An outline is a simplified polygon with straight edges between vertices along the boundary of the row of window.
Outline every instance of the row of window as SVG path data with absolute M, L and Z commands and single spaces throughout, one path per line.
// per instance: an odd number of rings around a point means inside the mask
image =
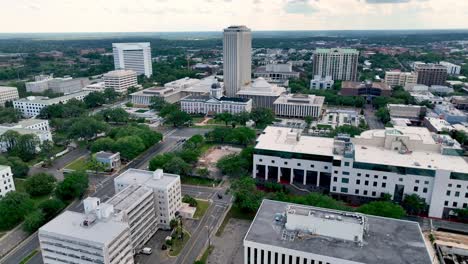
M 317 261 L 312 259 L 308 259 L 303 257 L 295 256 L 282 253 L 274 252 L 261 249 L 247 247 L 247 260 L 246 264 L 283 264 L 287 263 L 292 264 L 331 264 L 323 261 Z
M 452 202 L 452 207 L 456 207 L 458 206 L 458 202 Z M 468 205 L 467 203 L 463 203 L 462 208 L 466 209 L 467 207 L 468 209 Z M 444 204 L 444 206 L 449 206 L 449 201 L 445 201 Z

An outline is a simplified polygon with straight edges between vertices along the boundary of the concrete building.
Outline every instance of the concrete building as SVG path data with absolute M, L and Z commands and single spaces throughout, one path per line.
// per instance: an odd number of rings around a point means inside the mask
M 15 191 L 15 186 L 11 169 L 11 167 L 9 166 L 0 165 L 0 199 L 5 196 L 8 192 Z
M 433 93 L 434 94 L 442 95 L 446 95 L 454 92 L 454 89 L 450 87 L 442 85 L 433 85 L 429 87 L 429 92 Z
M 432 132 L 439 134 L 452 131 L 454 128 L 450 123 L 443 119 L 436 117 L 425 117 L 423 121 L 424 126 L 430 130 Z
M 158 226 L 164 229 L 170 229 L 170 220 L 174 219 L 176 213 L 181 206 L 181 184 L 179 175 L 165 173 L 160 169 L 156 170 L 155 172 L 136 169 L 129 169 L 124 172 L 114 179 L 114 184 L 116 192 L 119 192 L 131 185 L 139 185 L 150 188 L 154 191 L 156 202 L 156 213 L 158 220 Z
M 18 89 L 15 87 L 0 86 L 0 106 L 4 106 L 6 102 L 11 102 L 15 100 L 19 99 Z
M 405 87 L 408 85 L 414 85 L 417 83 L 417 79 L 418 77 L 416 72 L 402 72 L 398 70 L 393 70 L 395 71 L 389 71 L 385 72 L 385 78 L 384 82 L 388 84 L 388 85 L 392 87 L 395 86 L 400 86 Z
M 155 197 L 155 193 L 152 188 L 140 185 L 130 185 L 120 191 L 106 202 L 106 204 L 112 205 L 114 209 L 114 213 L 118 215 L 123 221 L 129 224 L 130 232 L 130 239 L 134 254 L 139 252 L 153 235 L 155 234 L 158 229 L 158 222 L 157 205 Z
M 199 83 L 202 80 L 186 77 L 164 84 L 165 89 L 166 88 L 171 88 L 175 90 L 183 90 L 193 86 Z
M 315 75 L 313 79 L 311 80 L 310 85 L 310 89 L 317 90 L 327 90 L 332 88 L 334 83 L 334 82 L 331 76 L 322 77 L 319 75 Z
M 131 70 L 135 72 L 139 75 L 144 75 L 149 78 L 153 73 L 151 55 L 151 48 L 149 42 L 142 43 L 114 43 L 112 44 L 114 60 L 115 70 Z
M 50 105 L 59 104 L 59 103 L 64 104 L 70 100 L 75 99 L 81 101 L 89 94 L 89 91 L 83 91 L 55 98 L 51 98 L 39 96 L 31 96 L 24 98 L 19 99 L 13 102 L 14 108 L 20 111 L 24 117 L 28 118 L 37 116 L 43 108 Z
M 248 85 L 243 87 L 237 94 L 238 97 L 248 99 L 252 99 L 252 105 L 255 109 L 255 107 L 261 107 L 265 108 L 274 109 L 273 103 L 278 99 L 280 95 L 286 92 L 286 89 L 277 85 L 268 83 L 263 77 L 257 77 L 252 83 Z
M 391 119 L 392 118 L 403 118 L 408 119 L 414 121 L 418 121 L 422 118 L 421 117 L 425 116 L 427 110 L 425 106 L 414 105 L 396 104 L 388 104 L 387 107 L 389 111 Z
M 96 160 L 106 166 L 106 169 L 109 170 L 119 169 L 121 165 L 120 153 L 119 152 L 115 153 L 102 151 L 98 151 L 95 155 Z
M 244 264 L 274 263 L 279 264 L 362 264 L 366 263 L 397 264 L 411 263 L 416 264 L 432 264 L 431 258 L 418 223 L 414 222 L 366 215 L 316 207 L 287 203 L 264 199 L 243 241 L 244 251 Z
M 456 108 L 462 110 L 468 110 L 468 96 L 452 96 L 451 100 L 450 101 L 453 105 Z
M 409 92 L 413 92 L 420 93 L 429 92 L 429 86 L 420 84 L 409 84 L 405 86 L 404 89 Z
M 436 96 L 433 94 L 427 91 L 428 92 L 410 92 L 410 95 L 414 98 L 416 103 L 420 103 L 426 101 L 434 105 L 439 105 L 444 103 L 444 99 L 442 97 Z
M 460 75 L 461 67 L 461 66 L 448 62 L 444 61 L 440 61 L 439 64 L 445 66 L 447 69 L 447 73 L 450 75 Z
M 47 81 L 48 83 L 48 89 L 55 93 L 69 94 L 79 92 L 90 83 L 89 79 L 87 78 L 80 78 L 65 77 L 61 78 L 54 78 Z
M 251 34 L 251 30 L 245 26 L 231 26 L 224 29 L 223 38 L 223 72 L 226 95 L 228 97 L 235 97 L 237 92 L 244 86 L 249 84 L 251 81 L 251 57 L 252 49 L 251 45 L 252 39 Z
M 299 78 L 300 74 L 299 72 L 294 72 L 292 69 L 292 63 L 287 63 L 281 64 L 268 64 L 265 66 L 261 66 L 256 69 L 254 73 L 255 78 L 261 77 L 265 79 L 269 82 L 280 85 L 286 85 L 287 87 L 290 78 Z
M 374 97 L 381 96 L 391 96 L 392 90 L 390 86 L 386 83 L 366 81 L 367 82 L 357 82 L 343 81 L 341 90 L 339 94 L 346 96 L 362 96 L 369 100 L 370 100 Z
M 131 70 L 115 70 L 107 73 L 103 75 L 104 84 L 105 88 L 109 88 L 114 90 L 114 91 L 118 93 L 123 94 L 127 93 L 128 88 L 133 87 L 137 87 L 138 85 L 137 78 L 137 74 L 135 71 Z
M 448 76 L 447 69 L 445 66 L 438 64 L 418 64 L 414 67 L 418 77 L 417 82 L 419 84 L 423 84 L 428 86 L 437 85 L 445 85 Z
M 365 116 L 359 115 L 357 111 L 353 110 L 330 109 L 327 109 L 326 112 L 321 119 L 317 123 L 317 125 L 328 125 L 333 127 L 331 128 L 336 128 L 336 127 L 344 125 L 359 126 L 361 122 L 361 120 L 365 120 Z
M 51 75 L 37 75 L 39 76 L 35 76 L 35 80 L 31 82 L 26 82 L 25 84 L 27 93 L 28 92 L 37 93 L 41 93 L 49 89 L 49 81 L 53 79 L 53 76 Z
M 463 123 L 468 121 L 468 119 L 467 114 L 466 114 L 462 111 L 454 107 L 453 105 L 449 104 L 439 104 L 441 105 L 436 105 L 434 108 L 434 112 L 438 114 L 440 118 L 442 118 L 451 124 Z
M 105 82 L 101 81 L 103 82 L 99 82 L 91 84 L 90 84 L 83 88 L 83 91 L 96 92 L 104 92 L 106 88 L 105 86 Z
M 325 98 L 321 96 L 298 94 L 282 94 L 274 103 L 274 108 L 276 116 L 291 117 L 302 117 L 310 116 L 315 118 L 320 116 Z
M 25 119 L 27 120 L 22 120 L 17 123 L 13 124 L 0 124 L 0 136 L 9 131 L 14 131 L 22 135 L 29 134 L 35 135 L 39 143 L 41 144 L 47 141 L 51 142 L 53 141 L 52 136 L 49 125 L 48 120 L 32 119 Z M 10 146 L 8 142 L 4 141 L 0 141 L 0 152 L 6 152 Z M 40 146 L 35 150 L 40 151 Z
M 429 206 L 429 216 L 440 218 L 445 217 L 454 209 L 466 208 L 468 204 L 465 192 L 468 187 L 468 163 L 462 155 L 463 151 L 460 144 L 446 135 L 431 134 L 426 128 L 416 127 L 397 127 L 378 130 L 369 130 L 354 138 L 340 136 L 334 139 L 301 135 L 300 131 L 291 130 L 291 128 L 267 127 L 257 140 L 253 160 L 253 177 L 263 180 L 294 184 L 302 188 L 321 188 L 330 191 L 332 195 L 351 200 L 356 199 L 375 200 L 386 194 L 391 194 L 394 201 L 401 202 L 406 194 L 416 194 L 423 198 Z
M 111 264 L 123 263 L 128 264 L 134 264 L 132 250 L 132 246 L 130 238 L 130 231 L 128 223 L 122 221 L 113 215 L 113 209 L 111 205 L 101 206 L 99 211 L 88 212 L 84 214 L 66 210 L 61 214 L 40 228 L 38 232 L 39 241 L 42 255 L 43 264 L 71 263 L 90 264 L 94 263 Z
M 344 49 L 336 48 L 334 49 L 316 49 L 313 55 L 313 74 L 314 76 L 318 75 L 324 78 L 328 76 L 331 76 L 333 80 L 353 81 L 357 81 L 357 69 L 358 63 L 359 51 L 352 49 Z

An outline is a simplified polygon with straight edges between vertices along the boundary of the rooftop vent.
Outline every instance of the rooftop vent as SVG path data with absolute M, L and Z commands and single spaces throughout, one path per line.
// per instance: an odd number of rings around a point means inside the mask
M 158 180 L 162 178 L 163 176 L 163 171 L 162 169 L 158 169 L 154 171 L 153 174 L 153 179 Z

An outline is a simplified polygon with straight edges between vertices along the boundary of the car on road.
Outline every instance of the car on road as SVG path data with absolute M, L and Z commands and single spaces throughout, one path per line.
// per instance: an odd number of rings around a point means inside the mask
M 142 249 L 141 252 L 143 254 L 148 255 L 152 254 L 152 249 L 150 247 L 146 247 Z

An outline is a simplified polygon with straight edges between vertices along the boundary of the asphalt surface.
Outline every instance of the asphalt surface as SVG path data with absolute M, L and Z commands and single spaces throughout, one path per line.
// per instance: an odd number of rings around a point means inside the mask
M 382 129 L 384 128 L 384 124 L 375 116 L 375 111 L 372 106 L 373 105 L 367 104 L 364 110 L 364 115 L 367 123 L 370 129 Z
M 179 139 L 185 139 L 197 134 L 203 134 L 209 131 L 209 129 L 189 128 L 167 130 L 164 134 L 164 140 L 147 150 L 142 156 L 127 164 L 127 168 L 133 168 L 146 169 L 149 161 L 153 156 L 159 154 L 176 150 L 184 144 Z M 24 241 L 4 258 L 0 260 L 1 263 L 10 264 L 15 264 L 19 263 L 32 252 L 39 249 L 39 241 L 36 233 Z M 114 190 L 113 180 L 118 174 L 105 178 L 102 182 L 97 185 L 95 193 L 92 194 L 92 196 L 101 198 L 102 202 L 108 199 L 115 193 Z M 68 163 L 86 154 L 87 150 L 80 150 L 75 152 L 68 157 L 68 154 L 58 163 L 51 168 L 47 168 L 49 171 L 54 170 L 56 171 L 62 168 Z M 83 210 L 82 201 L 72 203 L 68 210 L 82 212 Z M 28 264 L 43 264 L 40 252 L 32 257 Z M 196 185 L 192 188 L 185 188 L 191 192 L 197 192 L 201 193 L 207 190 L 202 190 L 196 191 Z M 213 196 L 213 194 L 206 194 L 203 196 Z

